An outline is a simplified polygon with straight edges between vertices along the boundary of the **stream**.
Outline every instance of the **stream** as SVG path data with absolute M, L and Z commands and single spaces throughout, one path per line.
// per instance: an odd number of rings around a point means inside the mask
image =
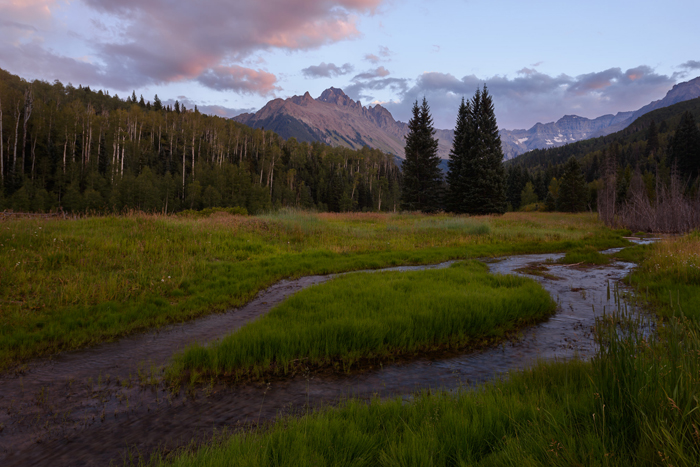
M 407 398 L 423 388 L 452 390 L 481 383 L 544 360 L 589 359 L 596 351 L 593 332 L 596 317 L 613 310 L 617 304 L 608 291 L 635 267 L 633 263 L 613 262 L 609 265 L 584 268 L 553 264 L 563 253 L 513 256 L 487 262 L 492 273 L 525 275 L 515 271 L 533 264 L 545 265 L 546 276 L 528 276 L 538 281 L 559 304 L 556 314 L 542 324 L 522 329 L 517 338 L 485 349 L 439 358 L 419 358 L 404 362 L 384 365 L 361 373 L 299 375 L 267 384 L 207 385 L 195 391 L 182 390 L 176 396 L 160 385 L 143 384 L 157 379 L 173 354 L 194 342 L 212 342 L 266 313 L 286 298 L 300 290 L 332 279 L 335 275 L 306 277 L 278 282 L 241 308 L 146 333 L 32 362 L 20 374 L 0 374 L 0 465 L 81 466 L 120 464 L 130 455 L 172 450 L 189 442 L 205 440 L 217 431 L 239 429 L 274 420 L 277 416 L 333 404 L 347 397 L 361 398 L 402 396 Z M 408 271 L 448 267 L 452 261 L 436 265 L 399 267 L 382 270 Z

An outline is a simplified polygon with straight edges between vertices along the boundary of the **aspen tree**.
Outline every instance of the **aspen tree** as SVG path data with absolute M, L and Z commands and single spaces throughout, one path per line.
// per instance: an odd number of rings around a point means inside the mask
M 3 120 L 2 101 L 0 95 L 0 184 L 4 184 L 4 149 L 3 128 Z

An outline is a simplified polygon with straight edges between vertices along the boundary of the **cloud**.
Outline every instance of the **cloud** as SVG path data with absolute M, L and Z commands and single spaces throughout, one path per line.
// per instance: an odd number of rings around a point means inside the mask
M 331 78 L 347 74 L 352 72 L 354 68 L 349 62 L 339 67 L 332 63 L 328 63 L 322 62 L 320 65 L 312 66 L 302 69 L 302 73 L 308 78 Z
M 38 30 L 37 28 L 31 25 L 26 24 L 14 21 L 4 20 L 0 20 L 0 26 L 4 28 L 14 28 L 19 30 L 37 32 Z
M 387 76 L 391 73 L 382 66 L 370 71 L 356 75 L 352 80 L 354 81 L 367 80 L 378 78 L 382 78 Z
M 408 88 L 409 80 L 401 78 L 385 78 L 383 79 L 378 79 L 362 82 L 356 82 L 344 88 L 344 91 L 347 95 L 356 100 L 361 99 L 372 101 L 374 97 L 372 93 L 368 93 L 368 91 L 379 91 L 387 88 L 400 95 L 405 94 Z
M 195 105 L 200 112 L 204 114 L 218 116 L 225 118 L 231 118 L 244 113 L 251 113 L 257 110 L 254 108 L 230 108 L 219 105 L 212 105 L 197 103 L 183 96 L 178 96 L 178 100 L 180 104 L 185 106 L 189 110 L 194 109 Z M 170 99 L 162 101 L 164 106 L 170 105 L 173 108 L 176 100 Z
M 0 9 L 1 17 L 6 18 L 11 18 L 9 22 L 16 21 L 20 23 L 29 22 L 39 22 L 47 20 L 51 17 L 52 11 L 57 2 L 56 0 L 11 0 L 0 3 Z
M 14 65 L 11 72 L 16 73 L 18 69 L 47 81 L 59 79 L 65 82 L 73 82 L 77 84 L 87 84 L 93 86 L 104 86 L 124 89 L 129 88 L 129 76 L 106 76 L 92 63 L 56 54 L 49 52 L 35 42 L 28 43 L 20 43 L 10 47 L 0 47 L 0 63 L 10 63 Z M 116 83 L 119 86 L 111 86 Z
M 238 66 L 231 66 L 227 67 L 219 66 L 212 69 L 207 70 L 199 75 L 196 79 L 199 83 L 209 88 L 221 91 L 232 91 L 244 94 L 272 95 L 279 87 L 275 86 L 277 79 L 273 74 L 258 70 L 254 70 Z
M 353 99 L 361 99 L 373 101 L 375 97 L 371 91 L 380 91 L 388 88 L 395 93 L 402 95 L 407 91 L 409 80 L 402 78 L 386 78 L 390 73 L 383 65 L 376 68 L 357 75 L 352 78 L 352 83 L 344 88 L 344 92 Z
M 690 70 L 699 69 L 700 69 L 700 61 L 692 60 L 690 60 L 680 65 L 681 68 L 685 68 Z
M 430 103 L 436 125 L 440 128 L 453 128 L 461 96 L 470 98 L 478 88 L 485 84 L 493 96 L 499 127 L 508 129 L 527 128 L 538 122 L 544 123 L 554 121 L 569 113 L 589 118 L 622 111 L 636 110 L 653 100 L 663 97 L 675 82 L 675 77 L 658 74 L 649 66 L 640 66 L 625 71 L 615 68 L 572 77 L 565 74 L 551 76 L 529 68 L 522 69 L 512 78 L 498 75 L 484 79 L 470 74 L 459 79 L 450 74 L 437 72 L 425 73 L 418 77 L 414 86 L 404 92 L 399 102 L 391 102 L 386 105 L 396 118 L 405 121 L 410 117 L 410 110 L 414 101 L 426 97 Z
M 365 54 L 364 60 L 368 61 L 373 64 L 377 64 L 383 61 L 390 61 L 389 57 L 393 54 L 388 47 L 384 46 L 379 46 L 378 55 L 370 53 Z
M 107 34 L 83 41 L 82 46 L 91 49 L 92 69 L 83 81 L 99 77 L 101 81 L 87 81 L 90 85 L 100 84 L 123 90 L 145 86 L 192 80 L 214 88 L 267 95 L 276 88 L 270 74 L 262 70 L 242 69 L 243 62 L 258 52 L 274 49 L 303 50 L 358 37 L 357 18 L 359 14 L 372 14 L 382 0 L 267 0 L 262 2 L 219 0 L 119 0 L 83 0 L 77 3 L 94 18 L 86 19 L 87 24 L 109 24 L 113 26 Z M 19 42 L 15 33 L 0 30 L 0 65 L 21 74 L 39 67 L 30 64 L 33 56 L 62 67 L 44 68 L 63 80 L 73 75 L 68 57 L 50 49 L 43 43 L 44 37 L 32 29 L 46 27 L 49 33 L 69 35 L 65 25 L 52 18 L 52 9 L 63 0 L 14 0 L 0 4 L 0 16 L 4 23 L 21 25 L 32 38 Z M 25 57 L 22 47 L 29 42 L 33 44 L 32 57 Z

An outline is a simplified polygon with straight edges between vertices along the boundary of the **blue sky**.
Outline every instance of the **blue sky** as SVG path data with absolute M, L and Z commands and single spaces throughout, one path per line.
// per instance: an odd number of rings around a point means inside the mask
M 327 87 L 336 86 L 364 104 L 383 103 L 399 120 L 407 121 L 412 101 L 427 96 L 438 128 L 452 128 L 460 97 L 470 97 L 478 85 L 486 83 L 494 97 L 499 125 L 506 129 L 525 128 L 572 114 L 593 118 L 608 113 L 633 110 L 662 97 L 675 84 L 700 75 L 699 27 L 700 1 L 590 1 L 586 2 L 485 0 L 446 1 L 442 0 L 269 0 L 256 2 L 232 0 L 0 0 L 0 67 L 29 79 L 58 80 L 105 89 L 124 97 L 133 90 L 150 100 L 156 92 L 163 101 L 178 99 L 212 113 L 231 116 L 243 110 L 258 109 L 273 97 L 285 98 L 308 91 L 316 98 Z

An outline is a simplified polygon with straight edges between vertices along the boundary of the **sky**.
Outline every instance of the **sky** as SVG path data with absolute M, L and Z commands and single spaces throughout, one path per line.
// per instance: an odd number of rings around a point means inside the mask
M 528 128 L 538 122 L 552 122 L 569 113 L 589 118 L 636 109 L 662 97 L 676 84 L 700 76 L 700 3 L 696 0 L 669 0 L 662 3 L 643 0 L 590 0 L 586 2 L 535 0 L 179 0 L 0 0 L 0 68 L 29 80 L 38 79 L 88 86 L 125 97 L 133 91 L 151 101 L 156 93 L 163 102 L 179 101 L 208 113 L 227 116 L 258 110 L 269 100 L 310 93 L 314 98 L 333 85 L 365 105 L 382 104 L 399 120 L 408 121 L 413 102 L 427 98 L 437 128 L 453 128 L 460 99 L 471 97 L 479 86 L 486 85 L 493 97 L 499 127 L 507 129 Z

